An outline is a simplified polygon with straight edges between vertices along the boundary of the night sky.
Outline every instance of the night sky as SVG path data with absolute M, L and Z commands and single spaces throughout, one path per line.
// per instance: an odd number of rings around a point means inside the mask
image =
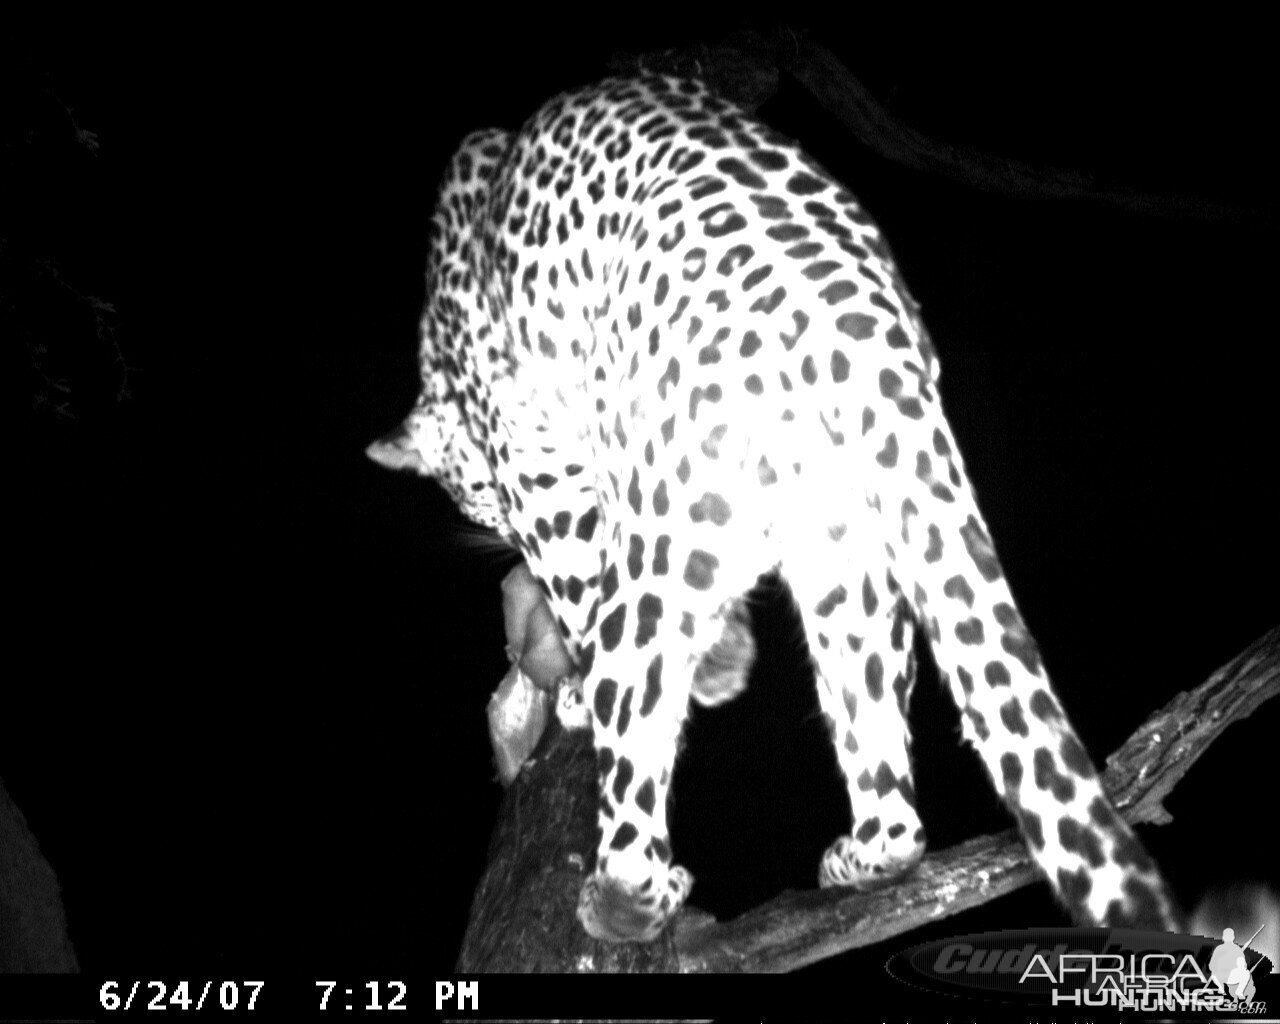
M 25 333 L 47 339 L 44 369 L 70 386 L 68 416 L 31 400 L 49 394 L 20 344 L 4 343 L 15 379 L 27 382 L 13 451 L 7 567 L 11 660 L 0 726 L 0 774 L 61 880 L 72 937 L 83 968 L 219 972 L 241 967 L 445 972 L 453 964 L 498 803 L 482 710 L 505 667 L 498 583 L 513 561 L 464 544 L 448 499 L 427 481 L 375 468 L 361 451 L 407 412 L 416 394 L 416 325 L 434 185 L 457 139 L 475 127 L 518 124 L 553 92 L 600 77 L 610 50 L 672 46 L 699 33 L 599 26 L 588 38 L 520 27 L 486 38 L 418 25 L 351 26 L 172 24 L 165 33 L 115 24 L 8 43 L 6 80 L 20 99 L 6 131 L 6 265 Z M 1258 28 L 1174 36 L 1029 27 L 1020 45 L 975 31 L 912 43 L 910 23 L 869 34 L 824 25 L 821 36 L 899 117 L 948 142 L 1188 199 L 1186 216 L 1146 216 L 1088 203 L 1013 200 L 900 168 L 863 149 L 792 82 L 761 113 L 850 186 L 880 223 L 924 314 L 942 362 L 942 396 L 1010 581 L 1066 708 L 1099 760 L 1177 691 L 1196 685 L 1277 621 L 1275 173 L 1269 156 L 1276 96 Z M 785 598 L 773 594 L 755 608 L 761 662 L 751 691 L 733 707 L 693 714 L 671 806 L 675 854 L 697 877 L 692 902 L 725 918 L 785 889 L 813 886 L 819 853 L 843 827 L 844 797 Z M 1275 708 L 1230 731 L 1169 801 L 1174 824 L 1145 834 L 1186 905 L 1214 881 L 1276 871 L 1244 827 L 1274 796 Z M 957 716 L 924 671 L 913 708 L 922 814 L 934 849 L 1007 823 L 972 754 L 959 750 Z M 1063 922 L 1043 888 L 948 923 L 954 932 Z M 118 402 L 121 370 L 76 303 L 29 268 L 38 264 L 110 304 L 131 397 Z M 98 138 L 96 158 L 76 150 L 57 100 Z

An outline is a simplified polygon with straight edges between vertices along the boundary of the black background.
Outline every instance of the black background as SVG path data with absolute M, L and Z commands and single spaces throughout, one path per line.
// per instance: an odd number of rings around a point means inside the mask
M 7 80 L 19 99 L 6 142 L 9 252 L 54 259 L 68 281 L 113 303 L 133 398 L 115 402 L 118 367 L 76 317 L 49 327 L 57 369 L 71 382 L 74 419 L 21 409 L 10 466 L 9 635 L 0 772 L 61 879 L 73 941 L 85 969 L 224 971 L 242 966 L 378 972 L 451 969 L 501 793 L 492 779 L 482 708 L 505 667 L 498 583 L 511 562 L 462 542 L 449 503 L 431 484 L 369 465 L 361 450 L 411 406 L 426 229 L 436 181 L 457 139 L 475 127 L 518 124 L 552 92 L 601 76 L 609 51 L 663 47 L 713 34 L 708 24 L 555 26 L 221 22 L 84 25 L 8 40 Z M 1151 709 L 1200 680 L 1276 622 L 1276 208 L 1270 146 L 1276 95 L 1260 25 L 1218 30 L 1055 24 L 931 28 L 908 16 L 899 25 L 821 24 L 816 30 L 895 113 L 939 139 L 1140 187 L 1256 211 L 1235 221 L 1148 217 L 1084 203 L 1011 200 L 904 170 L 864 150 L 792 84 L 761 112 L 851 186 L 886 231 L 942 358 L 944 400 L 1010 579 L 1068 711 L 1097 757 L 1117 747 Z M 784 599 L 759 607 L 760 668 L 750 693 L 725 711 L 694 714 L 671 808 L 676 855 L 698 878 L 692 901 L 722 917 L 814 880 L 819 853 L 842 827 L 843 796 Z M 1185 903 L 1228 876 L 1274 877 L 1274 862 L 1248 828 L 1274 794 L 1274 709 L 1229 732 L 1169 802 L 1174 824 L 1146 834 Z M 925 675 L 915 705 L 922 813 L 935 848 L 1006 822 L 972 755 L 959 751 L 956 715 Z M 1004 901 L 945 927 L 958 932 L 1061 921 L 1045 891 Z M 101 143 L 94 159 L 76 151 L 46 86 Z M 34 386 L 21 348 L 6 343 L 16 378 Z

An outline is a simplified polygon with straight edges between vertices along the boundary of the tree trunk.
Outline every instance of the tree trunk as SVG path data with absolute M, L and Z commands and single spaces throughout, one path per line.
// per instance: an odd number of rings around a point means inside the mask
M 79 972 L 78 963 L 67 933 L 66 919 L 56 876 L 43 855 L 21 812 L 0 783 L 0 973 L 56 973 Z

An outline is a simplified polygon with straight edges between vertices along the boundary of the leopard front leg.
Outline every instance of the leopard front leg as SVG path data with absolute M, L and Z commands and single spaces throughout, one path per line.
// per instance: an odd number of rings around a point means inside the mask
M 577 913 L 587 933 L 607 941 L 651 941 L 683 903 L 693 885 L 690 873 L 673 862 L 666 820 L 666 805 L 680 728 L 686 713 L 692 677 L 689 654 L 665 649 L 656 640 L 672 631 L 660 628 L 663 602 L 652 592 L 621 588 L 600 605 L 596 637 L 584 646 L 583 660 L 592 664 L 585 677 L 586 702 L 592 714 L 600 784 L 599 825 L 601 829 L 595 870 L 582 886 Z
M 605 557 L 598 611 L 582 656 L 588 706 L 593 716 L 600 775 L 599 840 L 595 870 L 581 890 L 577 914 L 588 934 L 607 941 L 653 940 L 683 903 L 692 886 L 691 874 L 672 860 L 666 808 L 680 729 L 687 714 L 692 686 L 705 656 L 725 635 L 725 601 L 741 597 L 758 576 L 747 559 L 720 558 L 697 546 L 698 540 L 674 538 L 657 523 L 648 523 L 651 548 L 635 543 L 640 531 L 618 526 Z

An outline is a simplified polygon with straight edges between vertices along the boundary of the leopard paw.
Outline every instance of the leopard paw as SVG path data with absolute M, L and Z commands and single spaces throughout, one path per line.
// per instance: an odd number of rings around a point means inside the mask
M 844 886 L 864 891 L 886 886 L 908 872 L 919 862 L 925 849 L 924 832 L 917 819 L 912 823 L 899 822 L 885 830 L 868 828 L 868 823 L 877 819 L 869 819 L 852 834 L 839 837 L 824 853 L 819 870 L 820 887 Z
M 577 915 L 587 933 L 597 940 L 612 942 L 636 941 L 649 943 L 659 935 L 669 918 L 679 910 L 692 887 L 693 878 L 685 868 L 673 865 L 663 870 L 665 877 L 652 877 L 637 886 L 608 875 L 598 870 L 586 879 L 580 892 Z

